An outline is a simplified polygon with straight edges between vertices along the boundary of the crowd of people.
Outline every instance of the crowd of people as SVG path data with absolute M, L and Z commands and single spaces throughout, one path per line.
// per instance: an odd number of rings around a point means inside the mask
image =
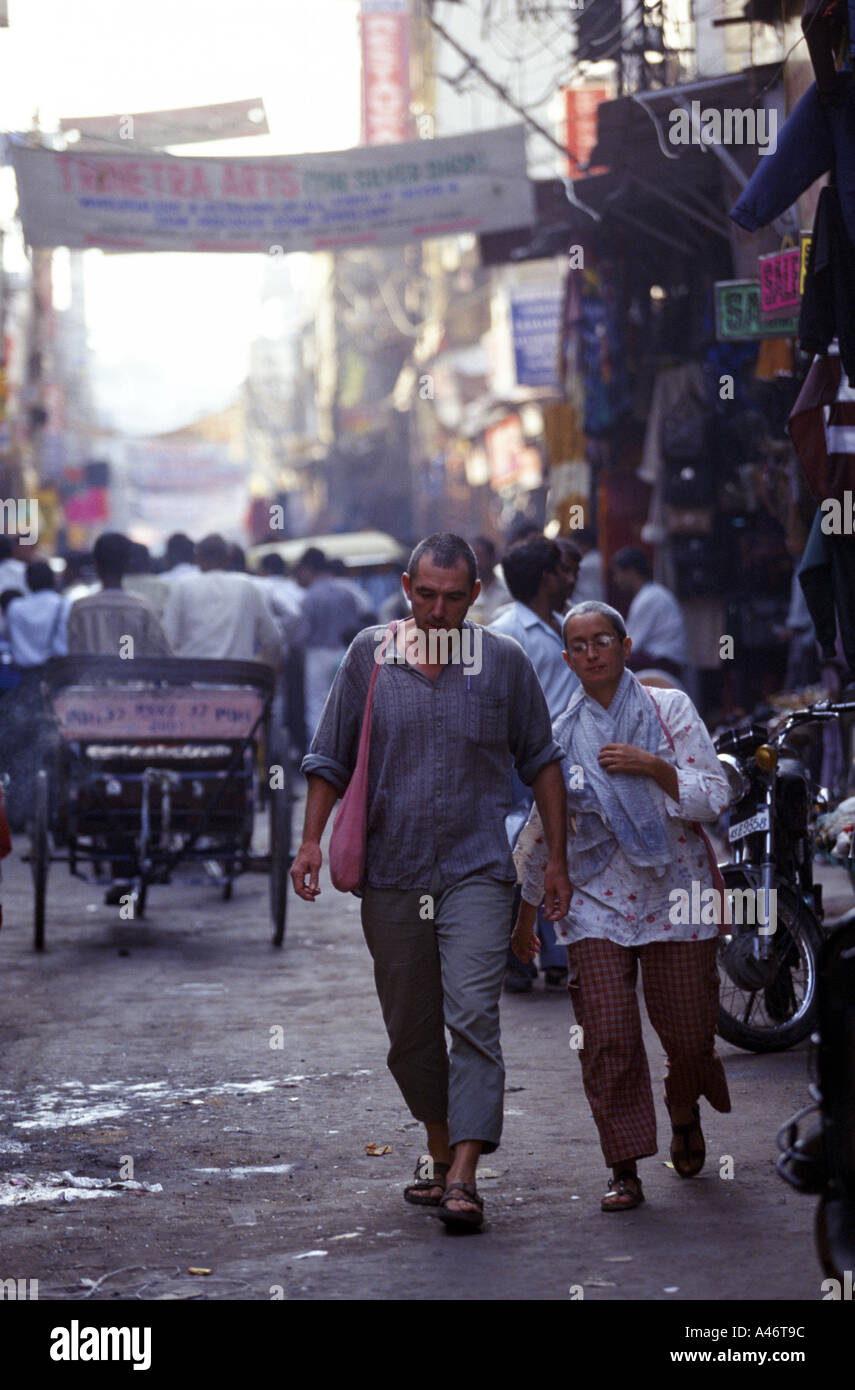
M 262 556 L 256 573 L 248 574 L 243 550 L 218 535 L 207 535 L 195 543 L 182 532 L 169 537 L 161 563 L 156 566 L 147 548 L 119 532 L 105 532 L 96 539 L 91 556 L 78 555 L 62 569 L 39 557 L 25 562 L 26 546 L 15 547 L 14 538 L 0 535 L 0 769 L 6 777 L 9 818 L 14 827 L 24 828 L 38 752 L 36 730 L 41 716 L 40 689 L 44 664 L 60 656 L 106 655 L 124 659 L 172 656 L 191 659 L 262 661 L 276 670 L 281 696 L 276 708 L 287 725 L 296 756 L 301 756 L 313 732 L 337 665 L 354 633 L 377 616 L 367 595 L 317 548 L 308 546 L 291 574 L 275 550 Z

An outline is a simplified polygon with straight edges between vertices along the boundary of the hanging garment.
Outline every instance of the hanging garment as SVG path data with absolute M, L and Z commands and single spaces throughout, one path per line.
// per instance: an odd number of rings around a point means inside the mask
M 788 427 L 804 477 L 812 496 L 820 504 L 827 499 L 835 499 L 842 504 L 846 502 L 846 492 L 855 490 L 855 389 L 844 382 L 840 358 L 835 354 L 817 357 L 812 364 L 790 416 Z
M 837 73 L 835 98 L 831 104 L 824 104 L 814 83 L 806 91 L 779 132 L 775 151 L 759 157 L 757 167 L 729 215 L 741 226 L 752 232 L 773 221 L 792 205 L 801 194 L 822 175 L 835 167 L 843 217 L 851 240 L 855 243 L 855 73 L 847 71 Z
M 848 32 L 848 16 L 846 0 L 806 0 L 801 22 L 817 84 L 817 89 L 822 101 L 834 100 L 836 79 L 835 54 L 841 40 Z
M 851 537 L 826 535 L 821 529 L 822 513 L 817 510 L 799 570 L 798 575 L 824 660 L 834 659 L 837 619 L 844 656 L 851 673 L 855 674 L 855 545 Z
M 847 233 L 841 211 L 838 187 L 830 185 L 821 190 L 815 220 L 799 321 L 799 339 L 802 350 L 808 354 L 826 353 L 833 338 L 837 336 L 843 365 L 851 384 L 855 385 L 855 246 Z

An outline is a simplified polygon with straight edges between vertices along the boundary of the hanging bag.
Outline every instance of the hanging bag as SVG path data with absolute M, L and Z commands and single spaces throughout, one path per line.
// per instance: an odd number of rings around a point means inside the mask
M 341 892 L 359 892 L 363 886 L 365 870 L 367 817 L 368 773 L 373 702 L 375 685 L 389 640 L 393 637 L 398 624 L 394 621 L 388 628 L 382 649 L 375 652 L 375 662 L 369 683 L 362 723 L 355 767 L 336 814 L 329 846 L 329 865 L 333 886 Z

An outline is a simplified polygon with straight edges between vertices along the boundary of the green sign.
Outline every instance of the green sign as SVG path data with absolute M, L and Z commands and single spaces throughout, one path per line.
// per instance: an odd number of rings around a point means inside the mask
M 798 315 L 773 321 L 763 320 L 761 314 L 760 281 L 742 280 L 715 282 L 715 304 L 716 336 L 719 341 L 749 341 L 772 337 L 795 337 L 798 333 Z

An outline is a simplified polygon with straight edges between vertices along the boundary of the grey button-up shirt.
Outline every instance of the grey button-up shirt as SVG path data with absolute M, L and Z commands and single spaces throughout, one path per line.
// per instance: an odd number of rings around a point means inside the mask
M 511 759 L 524 783 L 531 784 L 544 766 L 564 756 L 553 738 L 546 702 L 530 660 L 513 639 L 479 628 L 481 671 L 460 662 L 445 665 L 434 682 L 403 661 L 381 664 L 375 688 L 371 734 L 367 815 L 366 880 L 372 887 L 411 890 L 428 884 L 436 861 L 453 882 L 478 872 L 509 882 L 516 878 L 503 821 L 511 806 Z M 302 771 L 322 776 L 343 792 L 355 767 L 362 716 L 379 641 L 385 628 L 366 629 L 355 638 L 339 667 Z

